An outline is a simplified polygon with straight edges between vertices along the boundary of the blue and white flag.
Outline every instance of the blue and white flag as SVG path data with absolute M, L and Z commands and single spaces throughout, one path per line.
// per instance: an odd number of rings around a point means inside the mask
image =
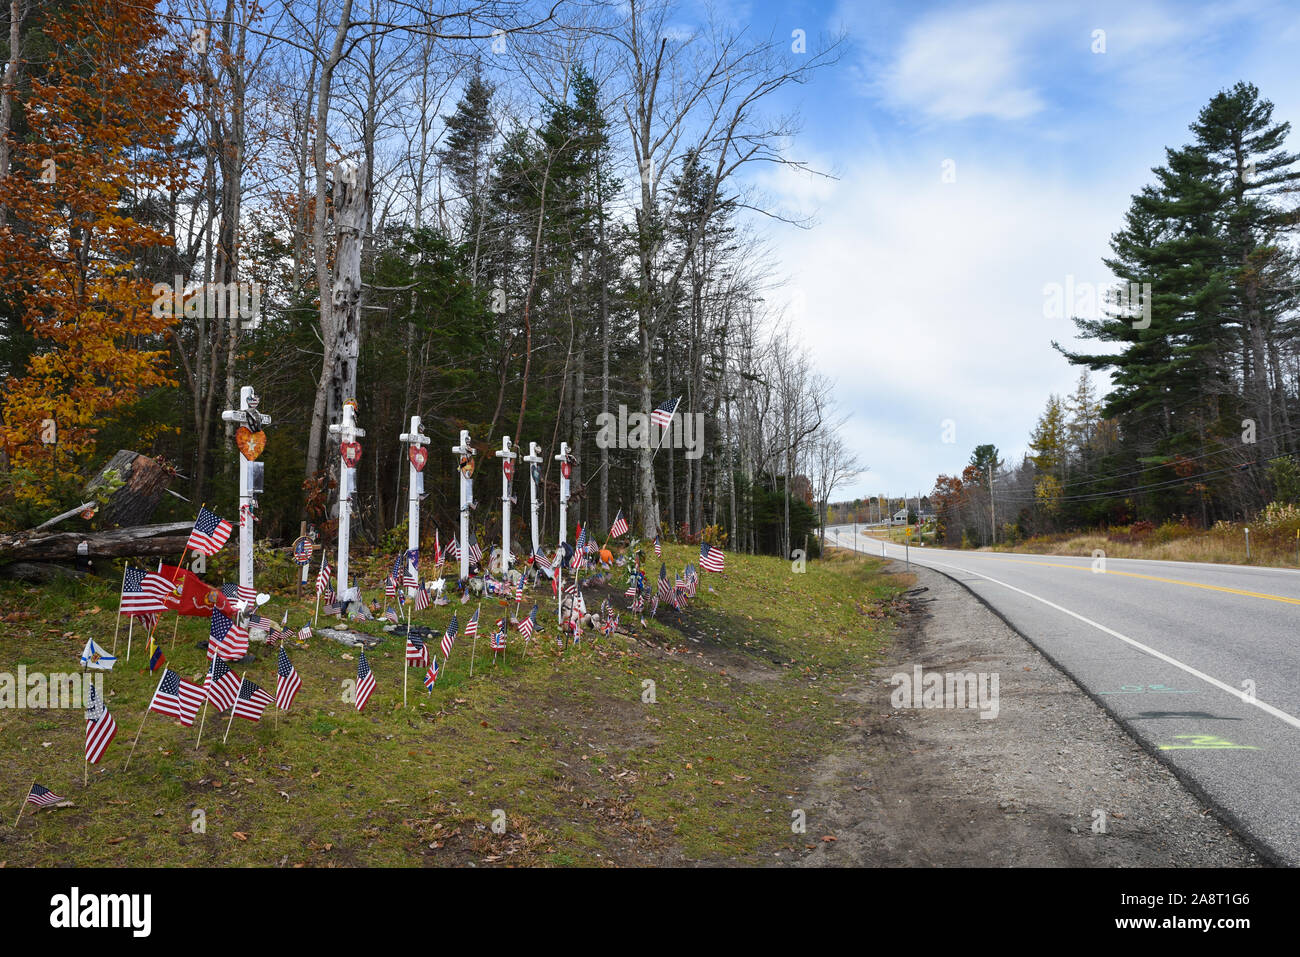
M 85 668 L 97 670 L 112 670 L 117 658 L 98 646 L 93 639 L 89 639 L 80 659 L 81 665 Z

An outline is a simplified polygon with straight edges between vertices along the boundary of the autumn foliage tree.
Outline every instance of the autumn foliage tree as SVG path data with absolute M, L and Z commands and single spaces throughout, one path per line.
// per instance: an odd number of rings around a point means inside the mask
M 44 29 L 55 55 L 31 72 L 30 86 L 18 95 L 26 132 L 10 136 L 11 168 L 0 184 L 0 205 L 7 210 L 7 222 L 0 230 L 0 287 L 37 344 L 23 375 L 4 382 L 0 414 L 0 443 L 4 452 L 4 494 L 30 506 L 47 507 L 73 496 L 95 452 L 95 435 L 104 421 L 135 402 L 147 390 L 172 384 L 162 335 L 174 319 L 155 304 L 148 264 L 159 249 L 172 245 L 162 210 L 165 195 L 178 189 L 184 170 L 173 144 L 185 104 L 179 83 L 181 62 L 149 5 L 112 0 L 73 0 L 53 12 Z

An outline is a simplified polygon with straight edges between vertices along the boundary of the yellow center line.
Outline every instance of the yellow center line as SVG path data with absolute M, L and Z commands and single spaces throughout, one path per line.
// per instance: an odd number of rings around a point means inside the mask
M 1068 564 L 972 553 L 976 557 L 986 558 L 1004 562 L 1020 563 L 1087 571 L 1096 574 L 1115 575 L 1226 593 L 1247 597 L 1263 599 L 1296 605 L 1300 605 L 1300 599 L 1221 586 L 1212 585 L 1143 574 L 1113 570 L 1095 571 L 1089 566 Z

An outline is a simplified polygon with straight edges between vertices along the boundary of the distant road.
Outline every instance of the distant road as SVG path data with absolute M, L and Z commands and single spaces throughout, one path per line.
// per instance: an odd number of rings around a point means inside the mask
M 938 570 L 966 585 L 1114 714 L 1135 737 L 1170 762 L 1179 774 L 1278 862 L 1300 867 L 1300 570 L 1108 558 L 1102 572 L 1091 559 L 1016 553 L 997 553 L 911 547 L 910 561 Z M 860 525 L 855 546 L 864 553 L 904 559 L 905 547 L 868 537 Z M 828 526 L 827 543 L 855 548 L 853 526 Z

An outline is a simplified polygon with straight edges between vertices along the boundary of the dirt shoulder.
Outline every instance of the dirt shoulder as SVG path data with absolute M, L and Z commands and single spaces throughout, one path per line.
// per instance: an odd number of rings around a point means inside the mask
M 988 866 L 1219 867 L 1260 866 L 1259 857 L 1071 681 L 960 585 L 935 571 L 914 567 L 918 584 L 893 646 L 869 683 L 844 695 L 844 723 L 853 729 L 832 753 L 817 761 L 802 800 L 808 827 L 795 853 L 803 866 Z M 895 709 L 891 701 L 894 673 L 912 674 L 917 664 L 926 672 L 999 674 L 998 717 L 985 721 L 977 709 Z M 1094 832 L 1093 823 L 1104 815 L 1105 833 Z

